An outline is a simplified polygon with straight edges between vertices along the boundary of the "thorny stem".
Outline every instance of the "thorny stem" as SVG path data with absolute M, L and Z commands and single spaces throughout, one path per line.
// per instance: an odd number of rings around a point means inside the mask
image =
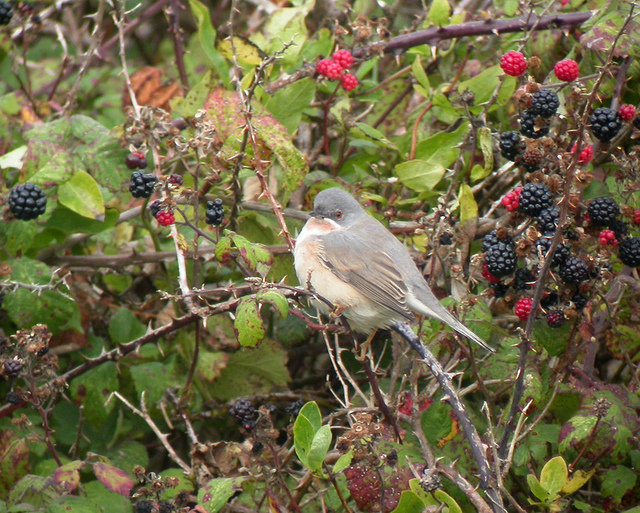
M 450 375 L 446 373 L 440 363 L 423 343 L 413 332 L 406 323 L 397 323 L 391 327 L 402 336 L 418 354 L 430 370 L 443 392 L 446 400 L 451 406 L 459 421 L 480 474 L 480 485 L 490 500 L 492 511 L 496 513 L 506 513 L 501 496 L 497 487 L 495 478 L 492 474 L 485 452 L 483 444 L 473 424 L 465 407 L 459 398 L 453 386 Z
M 181 83 L 184 88 L 188 90 L 189 88 L 189 84 L 184 62 L 184 57 L 185 51 L 182 38 L 182 31 L 180 27 L 180 11 L 182 7 L 180 0 L 171 0 L 170 7 L 167 11 L 170 26 L 169 31 L 173 40 L 175 56 L 175 61 L 179 74 Z

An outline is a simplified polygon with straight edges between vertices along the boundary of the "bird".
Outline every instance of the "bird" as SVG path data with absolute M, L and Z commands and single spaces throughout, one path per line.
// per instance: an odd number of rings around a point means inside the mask
M 333 305 L 333 309 L 322 302 L 314 301 L 319 311 L 345 316 L 352 331 L 371 335 L 379 329 L 392 328 L 399 323 L 416 322 L 415 313 L 439 320 L 463 336 L 491 352 L 495 351 L 442 306 L 431 290 L 412 258 L 407 247 L 401 242 L 382 224 L 366 212 L 354 197 L 344 190 L 336 187 L 323 190 L 316 195 L 310 217 L 296 238 L 293 252 L 295 272 L 302 287 L 318 295 Z

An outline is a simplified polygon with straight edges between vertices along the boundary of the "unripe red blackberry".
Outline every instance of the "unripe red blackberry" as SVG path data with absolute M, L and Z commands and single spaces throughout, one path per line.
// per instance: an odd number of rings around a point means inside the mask
M 515 51 L 510 51 L 500 57 L 500 68 L 508 75 L 516 77 L 520 76 L 527 70 L 527 61 L 522 53 Z
M 634 106 L 630 104 L 625 104 L 621 106 L 620 105 L 619 112 L 620 116 L 623 121 L 631 121 L 636 115 L 636 110 Z
M 31 220 L 37 218 L 45 212 L 46 208 L 46 196 L 40 187 L 29 182 L 13 188 L 9 195 L 9 210 L 17 219 L 24 220 Z
M 356 88 L 359 83 L 357 78 L 353 75 L 349 73 L 344 73 L 340 78 L 341 87 L 346 91 L 349 92 Z
M 501 203 L 507 211 L 511 212 L 517 210 L 519 206 L 520 196 L 522 188 L 517 188 L 514 190 L 509 192 L 502 198 Z
M 558 79 L 564 81 L 569 82 L 573 81 L 579 77 L 579 69 L 578 65 L 575 60 L 569 59 L 565 59 L 555 64 L 554 69 L 554 73 Z
M 493 275 L 489 272 L 488 267 L 486 263 L 484 263 L 483 266 L 481 273 L 484 279 L 488 281 L 490 284 L 494 284 L 500 282 L 500 278 Z
M 549 326 L 553 328 L 559 327 L 565 323 L 565 317 L 563 312 L 559 310 L 552 310 L 547 313 L 546 319 Z
M 354 63 L 354 59 L 350 51 L 342 49 L 344 50 L 339 50 L 334 53 L 332 57 L 334 61 L 338 63 L 345 71 L 352 68 Z
M 526 297 L 519 299 L 516 303 L 514 310 L 515 314 L 520 320 L 524 321 L 528 320 L 531 314 L 532 307 L 533 303 L 533 299 Z
M 337 80 L 343 74 L 343 69 L 341 65 L 332 59 L 323 59 L 317 64 L 316 70 L 319 75 L 324 76 L 332 80 Z

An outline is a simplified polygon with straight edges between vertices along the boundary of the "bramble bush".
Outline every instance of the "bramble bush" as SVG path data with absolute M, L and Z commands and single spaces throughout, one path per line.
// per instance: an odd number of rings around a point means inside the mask
M 635 4 L 573 0 L 542 3 L 433 0 L 428 7 L 416 2 L 247 2 L 62 0 L 54 3 L 0 1 L 0 206 L 0 511 L 171 512 L 327 511 L 638 512 L 640 503 L 639 388 L 640 147 L 638 21 Z M 295 277 L 290 250 L 318 191 L 335 186 L 345 188 L 407 245 L 438 298 L 497 352 L 489 355 L 431 319 L 420 319 L 415 332 L 380 332 L 366 345 L 336 318 L 319 318 Z

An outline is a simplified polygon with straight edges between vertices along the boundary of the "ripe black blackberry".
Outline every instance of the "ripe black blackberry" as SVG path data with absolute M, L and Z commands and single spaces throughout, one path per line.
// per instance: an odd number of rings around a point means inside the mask
M 207 201 L 206 219 L 206 223 L 212 226 L 219 226 L 222 222 L 224 218 L 224 211 L 223 204 L 222 200 L 218 198 L 212 201 Z
M 5 397 L 5 401 L 9 404 L 16 405 L 20 404 L 20 397 L 14 392 L 11 391 L 7 393 Z
M 13 13 L 12 7 L 9 3 L 4 1 L 0 1 L 0 25 L 5 25 L 9 24 L 10 20 L 12 19 Z
M 572 297 L 571 301 L 572 301 L 575 306 L 577 310 L 582 310 L 586 305 L 588 301 L 588 297 L 583 294 L 579 292 L 576 292 Z
M 544 118 L 549 118 L 556 114 L 559 104 L 559 100 L 557 94 L 553 91 L 549 89 L 542 89 L 532 95 L 530 111 L 534 114 L 536 114 Z
M 597 226 L 607 226 L 617 218 L 620 213 L 620 208 L 613 198 L 606 196 L 602 196 L 592 199 L 589 203 L 587 209 L 591 222 Z
M 619 258 L 624 264 L 630 267 L 640 267 L 640 238 L 633 236 L 631 237 L 626 237 L 619 245 Z
M 541 307 L 544 309 L 548 309 L 553 308 L 558 306 L 559 302 L 559 297 L 556 291 L 548 292 L 547 290 L 543 296 L 540 302 Z
M 512 243 L 501 241 L 493 245 L 488 250 L 485 259 L 489 273 L 496 277 L 503 277 L 511 274 L 516 270 L 517 264 L 517 257 Z
M 605 107 L 601 107 L 594 110 L 592 114 L 589 117 L 589 122 L 593 136 L 603 142 L 609 142 L 617 135 L 622 125 L 622 121 L 618 112 Z
M 157 183 L 157 178 L 153 175 L 144 173 L 140 171 L 136 171 L 132 173 L 129 188 L 129 190 L 133 197 L 138 198 L 149 198 L 153 192 L 156 181 Z
M 23 368 L 23 364 L 20 360 L 14 359 L 10 359 L 5 361 L 3 366 L 4 374 L 8 377 L 14 377 L 19 375 Z
M 31 220 L 36 218 L 44 213 L 46 208 L 46 196 L 40 187 L 28 182 L 12 189 L 9 196 L 9 207 L 10 211 L 17 219 L 24 220 Z
M 558 244 L 553 254 L 551 266 L 555 267 L 563 263 L 571 254 L 570 248 L 564 244 Z M 535 246 L 536 254 L 542 258 L 546 256 L 551 247 L 552 241 L 552 237 L 548 236 L 543 236 L 536 241 Z
M 161 201 L 160 200 L 156 200 L 149 205 L 149 210 L 152 216 L 155 218 L 161 210 L 165 209 L 164 208 Z
M 503 242 L 509 244 L 513 247 L 513 239 L 510 237 L 499 238 L 497 234 L 497 230 L 493 230 L 486 235 L 483 240 L 482 247 L 482 252 L 487 252 L 491 246 L 498 244 L 499 242 Z
M 629 230 L 628 226 L 623 220 L 615 219 L 608 224 L 608 228 L 613 231 L 618 241 L 622 240 L 627 235 Z
M 549 127 L 545 125 L 537 126 L 537 120 L 541 118 L 529 110 L 524 110 L 520 119 L 520 131 L 522 135 L 533 139 L 537 139 L 546 136 L 549 132 Z
M 248 430 L 252 429 L 255 425 L 255 421 L 257 420 L 258 414 L 254 404 L 249 398 L 241 398 L 234 403 L 229 410 L 230 415 L 244 428 Z
M 528 215 L 534 217 L 538 216 L 543 210 L 551 206 L 553 197 L 547 185 L 540 183 L 529 183 L 524 185 L 521 192 L 519 204 L 519 210 Z
M 558 206 L 554 206 L 543 209 L 540 213 L 537 218 L 537 222 L 540 230 L 543 234 L 553 234 L 557 230 L 560 213 Z
M 154 507 L 153 502 L 152 502 L 148 500 L 142 500 L 138 502 L 137 501 L 135 509 L 135 513 L 152 513 L 154 509 Z
M 493 290 L 494 296 L 494 297 L 499 298 L 501 298 L 505 296 L 508 291 L 509 287 L 505 283 L 501 282 L 490 284 L 489 283 L 489 288 Z
M 445 232 L 440 236 L 439 240 L 439 244 L 443 246 L 449 246 L 453 244 L 453 237 L 451 233 Z
M 528 268 L 520 268 L 516 270 L 514 279 L 512 283 L 513 288 L 517 291 L 521 292 L 530 289 L 535 282 L 536 281 L 536 277 L 532 270 Z
M 524 150 L 524 142 L 519 134 L 513 131 L 509 131 L 500 134 L 500 150 L 503 157 L 509 160 L 514 161 Z
M 588 279 L 589 275 L 589 269 L 586 263 L 582 259 L 572 256 L 566 259 L 560 266 L 559 271 L 560 276 L 563 282 L 572 285 L 577 285 Z

